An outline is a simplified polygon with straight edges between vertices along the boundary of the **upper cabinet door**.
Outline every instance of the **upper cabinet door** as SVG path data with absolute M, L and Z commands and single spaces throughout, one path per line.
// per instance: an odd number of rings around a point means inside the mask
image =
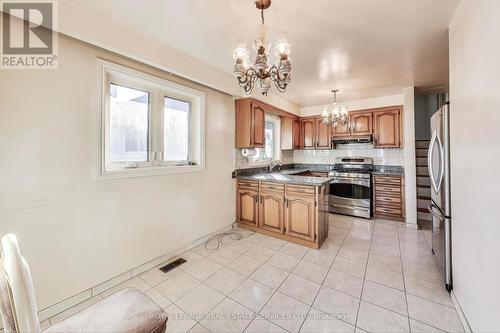
M 316 145 L 315 126 L 315 119 L 309 118 L 307 119 L 302 119 L 301 122 L 301 147 L 304 149 L 314 149 Z
M 321 118 L 316 118 L 315 121 L 316 143 L 316 148 L 319 149 L 330 149 L 331 147 L 331 127 L 328 123 L 328 125 L 323 124 Z
M 401 147 L 401 111 L 398 107 L 394 109 L 389 109 L 378 111 L 373 112 L 374 121 L 374 147 L 381 148 L 397 148 Z
M 293 134 L 294 124 L 294 119 L 291 117 L 281 117 L 281 149 L 284 150 L 290 150 L 294 149 L 294 138 Z
M 293 122 L 293 149 L 300 149 L 300 120 L 297 118 L 295 118 Z
M 371 135 L 373 131 L 372 128 L 372 112 L 367 113 L 354 113 L 350 115 L 351 125 L 351 135 L 356 136 L 367 135 Z
M 350 117 L 348 117 L 348 119 L 344 124 L 340 123 L 338 123 L 336 127 L 332 127 L 332 136 L 335 137 L 339 137 L 350 136 Z
M 253 137 L 252 143 L 252 147 L 260 147 L 260 148 L 264 147 L 265 141 L 265 129 L 264 131 L 265 123 L 265 111 L 263 107 L 257 104 L 252 103 L 252 119 L 253 117 L 252 126 Z

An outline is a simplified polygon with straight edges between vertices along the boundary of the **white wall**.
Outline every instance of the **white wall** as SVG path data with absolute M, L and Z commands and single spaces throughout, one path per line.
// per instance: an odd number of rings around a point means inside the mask
M 415 119 L 414 110 L 414 86 L 403 88 L 403 145 L 404 143 L 403 155 L 405 174 L 405 195 L 406 217 L 406 223 L 407 227 L 417 229 L 417 209 L 416 186 L 415 134 L 415 128 L 414 123 Z
M 0 71 L 0 154 L 0 236 L 10 231 L 18 235 L 23 253 L 31 266 L 40 309 L 73 295 L 232 223 L 235 215 L 234 200 L 234 183 L 230 177 L 234 164 L 234 102 L 231 96 L 173 76 L 166 75 L 150 67 L 131 62 L 67 37 L 61 37 L 59 43 L 59 70 Z M 97 136 L 97 84 L 96 57 L 129 65 L 134 68 L 200 89 L 206 93 L 206 172 L 183 174 L 113 180 L 93 181 Z
M 500 260 L 500 190 L 500 150 L 499 146 L 500 138 L 500 41 L 498 32 L 500 31 L 500 0 L 462 0 L 450 26 L 450 91 L 451 179 L 452 235 L 454 292 L 474 332 L 498 332 L 500 328 Z

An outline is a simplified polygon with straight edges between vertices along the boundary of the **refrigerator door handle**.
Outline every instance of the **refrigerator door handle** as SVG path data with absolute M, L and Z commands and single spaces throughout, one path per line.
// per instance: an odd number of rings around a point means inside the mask
M 436 205 L 432 204 L 431 203 L 428 207 L 428 211 L 435 217 L 440 220 L 444 220 L 446 217 Z M 437 209 L 438 213 L 436 211 Z
M 433 133 L 428 152 L 428 169 L 432 187 L 436 193 L 440 193 L 439 192 L 444 174 L 444 165 L 443 167 L 444 159 L 444 153 L 440 138 L 436 129 Z M 435 147 L 438 147 L 439 151 L 439 157 L 440 159 L 439 164 L 439 173 L 437 181 L 436 180 L 433 169 L 433 155 Z

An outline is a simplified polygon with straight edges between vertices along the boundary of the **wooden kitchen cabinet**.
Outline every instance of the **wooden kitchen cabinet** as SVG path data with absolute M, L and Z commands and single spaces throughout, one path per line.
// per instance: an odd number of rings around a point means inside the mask
M 297 118 L 291 117 L 281 117 L 281 150 L 289 150 L 298 149 L 300 146 L 300 122 Z
M 286 203 L 286 215 L 285 219 L 286 223 L 285 229 L 285 233 L 291 236 L 310 241 L 315 241 L 315 213 L 316 201 L 314 193 L 306 194 L 308 193 L 299 193 L 289 191 L 291 192 L 287 192 Z
M 259 195 L 258 184 L 257 182 L 243 181 L 239 181 L 237 191 L 237 206 L 236 204 L 237 220 L 241 223 L 257 227 L 258 223 L 258 203 Z
M 405 215 L 405 211 L 404 207 L 405 203 L 404 198 L 404 178 L 401 176 L 395 176 L 375 175 L 373 179 L 374 189 L 374 217 L 382 217 L 398 219 L 404 219 Z
M 389 108 L 382 110 L 373 112 L 374 135 L 373 139 L 374 147 L 379 148 L 400 148 L 402 145 L 401 113 L 401 108 L 397 107 L 398 108 Z
M 343 137 L 350 136 L 350 123 L 349 119 L 344 123 L 343 124 L 341 123 L 337 124 L 337 126 L 332 128 L 332 136 L 335 137 Z
M 372 124 L 372 112 L 368 112 L 364 113 L 354 113 L 350 114 L 350 125 L 351 135 L 354 136 L 370 135 L 373 133 Z
M 305 119 L 301 119 L 301 136 L 300 134 L 301 140 L 301 148 L 304 149 L 315 149 L 316 147 L 316 134 L 315 132 L 316 122 L 314 118 L 303 118 Z
M 330 149 L 331 147 L 331 125 L 327 125 L 323 124 L 321 117 L 315 119 L 316 144 L 316 149 Z
M 236 110 L 235 137 L 235 148 L 263 148 L 265 143 L 265 120 L 266 106 L 256 101 L 249 99 L 244 99 L 240 100 L 236 100 L 235 105 Z
M 284 227 L 284 208 L 285 194 L 284 185 L 262 183 L 262 188 L 260 192 L 259 217 L 259 227 L 274 232 L 283 233 Z

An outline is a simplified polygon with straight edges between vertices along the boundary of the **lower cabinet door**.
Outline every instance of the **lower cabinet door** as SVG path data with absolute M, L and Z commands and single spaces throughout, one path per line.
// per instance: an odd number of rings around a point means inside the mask
M 267 230 L 276 232 L 283 233 L 284 225 L 284 193 L 275 193 L 271 192 L 261 191 L 260 198 L 260 204 L 259 211 L 260 215 L 259 222 L 259 227 Z
M 315 241 L 315 200 L 314 196 L 287 195 L 286 205 L 285 224 L 286 228 L 285 233 L 291 236 L 311 241 Z
M 243 190 L 239 189 L 237 196 L 237 205 L 238 221 L 241 223 L 245 223 L 253 226 L 257 226 L 258 222 L 258 191 Z

